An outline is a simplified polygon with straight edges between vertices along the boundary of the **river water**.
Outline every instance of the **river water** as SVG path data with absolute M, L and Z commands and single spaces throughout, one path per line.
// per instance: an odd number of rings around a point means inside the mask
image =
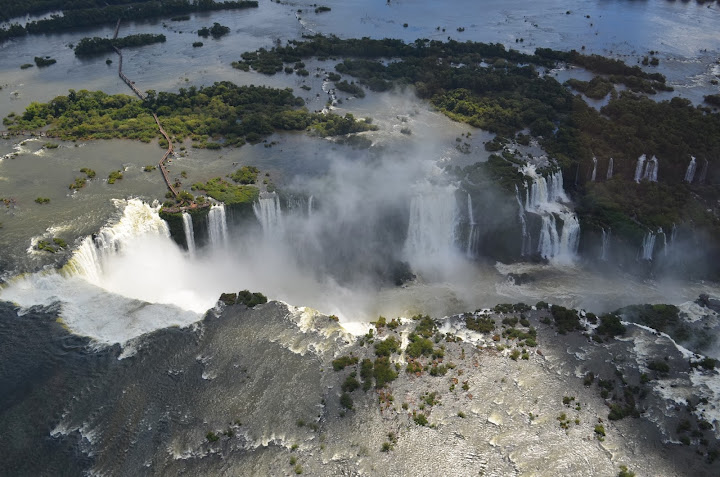
M 137 198 L 146 205 L 163 199 L 165 191 L 160 174 L 143 172 L 142 166 L 156 163 L 164 152 L 156 145 L 117 140 L 76 143 L 44 139 L 13 138 L 0 141 L 0 197 L 14 197 L 16 205 L 0 210 L 0 274 L 10 284 L 0 291 L 0 298 L 28 306 L 59 301 L 66 304 L 60 315 L 78 332 L 107 343 L 121 342 L 161 326 L 190 324 L 212 305 L 219 293 L 244 288 L 266 292 L 269 297 L 314 307 L 352 321 L 373 319 L 381 313 L 391 316 L 427 312 L 438 316 L 508 301 L 547 301 L 601 311 L 636 302 L 685 302 L 702 292 L 720 295 L 720 287 L 711 283 L 648 281 L 617 274 L 609 278 L 578 266 L 482 264 L 454 254 L 445 268 L 402 288 L 378 288 L 372 284 L 340 285 L 294 253 L 284 255 L 290 239 L 282 245 L 264 243 L 259 231 L 232 231 L 239 242 L 234 247 L 247 255 L 218 250 L 201 256 L 219 268 L 211 269 L 177 249 L 148 257 L 145 250 L 126 250 L 106 273 L 118 279 L 97 284 L 47 272 L 16 279 L 12 277 L 69 260 L 86 237 L 122 219 L 129 198 Z M 585 52 L 614 56 L 634 65 L 651 50 L 658 50 L 661 71 L 682 95 L 696 102 L 719 89 L 708 82 L 719 73 L 720 38 L 714 32 L 720 18 L 718 6 L 664 1 L 638 2 L 599 1 L 561 2 L 547 0 L 531 4 L 494 1 L 430 2 L 324 2 L 333 10 L 316 15 L 310 5 L 263 2 L 258 9 L 192 15 L 189 22 L 160 21 L 122 24 L 120 35 L 164 32 L 168 42 L 124 51 L 124 71 L 141 89 L 170 90 L 220 81 L 293 88 L 312 111 L 325 108 L 328 97 L 320 70 L 331 70 L 335 62 L 306 61 L 310 77 L 280 74 L 269 76 L 232 69 L 229 65 L 243 53 L 315 32 L 349 37 L 454 39 L 499 42 L 530 53 L 536 47 L 567 49 L 585 47 Z M 488 158 L 481 144 L 492 136 L 438 115 L 408 91 L 391 94 L 369 94 L 365 99 L 344 99 L 335 112 L 370 116 L 381 130 L 366 135 L 374 144 L 367 150 L 297 133 L 275 135 L 267 140 L 278 142 L 272 148 L 260 145 L 217 151 L 189 150 L 170 165 L 172 178 L 185 171 L 184 185 L 226 174 L 239 164 L 256 165 L 281 188 L 314 195 L 322 208 L 324 193 L 327 213 L 311 219 L 288 223 L 311 238 L 321 236 L 312 230 L 344 229 L 361 234 L 387 208 L 409 208 L 411 186 L 434 175 L 437 163 L 463 165 Z M 77 59 L 69 46 L 85 36 L 112 36 L 114 25 L 80 31 L 27 37 L 0 44 L 0 116 L 22 111 L 31 101 L 47 101 L 71 88 L 131 94 L 116 74 L 116 55 Z M 161 306 L 186 302 L 176 296 L 150 295 L 118 285 L 134 279 L 121 263 L 163 274 L 162 260 L 177 260 L 189 294 L 194 280 L 205 284 L 193 305 L 165 308 Z M 232 33 L 220 39 L 202 39 L 206 46 L 193 49 L 197 29 L 215 22 L 228 26 Z M 55 255 L 32 250 L 37 241 L 60 237 L 71 245 Z M 94 169 L 98 176 L 74 194 L 68 187 L 84 166 Z M 123 303 L 97 323 L 102 307 L 89 306 L 98 296 Z M 59 62 L 47 68 L 19 69 L 19 65 L 48 54 Z M 527 271 L 540 278 L 532 283 L 515 286 L 506 274 Z M 471 131 L 469 155 L 456 150 L 457 139 Z M 110 171 L 124 169 L 124 178 L 111 186 L 105 179 Z M 148 311 L 134 312 L 148 304 L 161 304 L 156 322 Z M 560 77 L 586 76 L 586 72 L 559 71 Z M 361 252 L 351 250 L 351 263 L 360 263 Z M 159 251 L 176 246 L 165 236 Z M 50 197 L 50 204 L 34 204 L 35 197 Z M 59 149 L 42 149 L 44 142 L 60 143 Z M 371 234 L 372 243 L 382 234 Z M 379 250 L 368 245 L 367 253 Z

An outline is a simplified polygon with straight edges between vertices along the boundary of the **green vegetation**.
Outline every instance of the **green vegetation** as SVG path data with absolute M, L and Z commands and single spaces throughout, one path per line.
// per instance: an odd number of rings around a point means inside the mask
M 157 169 L 157 167 L 153 165 L 145 165 L 143 169 L 144 172 L 151 172 Z
M 357 97 L 361 98 L 365 97 L 365 93 L 363 89 L 359 86 L 353 83 L 349 83 L 346 81 L 340 81 L 335 83 L 336 88 L 340 91 L 348 93 Z
M 20 66 L 21 69 L 27 69 L 33 67 L 33 64 L 29 63 L 25 63 Z
M 86 178 L 82 177 L 76 177 L 73 183 L 69 185 L 69 189 L 74 190 L 80 189 L 84 187 L 86 184 Z
M 690 329 L 686 323 L 680 315 L 680 311 L 676 306 L 660 304 L 654 305 L 644 304 L 646 305 L 632 305 L 613 312 L 622 316 L 627 320 L 638 323 L 649 327 L 661 332 L 666 333 L 678 341 L 685 342 L 691 338 L 691 334 Z
M 620 472 L 619 472 L 617 477 L 634 477 L 637 475 L 633 472 L 628 470 L 628 467 L 624 465 L 620 465 Z
M 112 52 L 114 51 L 114 47 L 121 48 L 136 47 L 150 44 L 166 42 L 166 37 L 162 34 L 136 34 L 114 39 L 95 37 L 91 38 L 87 37 L 81 39 L 74 48 L 75 56 L 87 56 Z
M 424 415 L 426 414 L 418 413 L 413 416 L 413 418 L 414 422 L 418 425 L 422 426 L 426 426 L 428 423 L 427 417 Z
M 357 373 L 353 371 L 346 379 L 342 384 L 341 388 L 343 392 L 350 393 L 354 391 L 360 387 L 360 382 L 356 379 Z
M 614 314 L 605 314 L 600 317 L 601 324 L 596 328 L 596 333 L 613 337 L 623 335 L 626 331 L 626 327 L 621 324 L 620 317 Z
M 262 293 L 256 292 L 251 292 L 247 290 L 243 290 L 238 293 L 238 299 L 237 303 L 245 305 L 251 309 L 257 305 L 267 303 L 267 298 Z
M 317 6 L 319 7 L 315 8 L 315 12 L 316 14 L 319 13 L 331 11 L 331 8 L 326 6 Z
M 34 60 L 35 64 L 39 67 L 46 67 L 56 63 L 58 61 L 54 59 L 49 57 L 42 58 L 44 57 L 35 57 Z
M 667 373 L 671 370 L 670 369 L 669 365 L 665 362 L 664 361 L 654 360 L 647 364 L 648 369 L 658 372 L 663 373 Z
M 196 42 L 193 42 L 192 45 L 194 48 L 201 47 L 204 45 L 203 42 L 199 42 L 200 41 Z
M 113 171 L 109 174 L 108 179 L 108 184 L 114 184 L 117 180 L 121 180 L 123 177 L 122 171 L 118 170 L 119 171 Z
M 495 322 L 492 318 L 482 316 L 474 317 L 470 314 L 466 314 L 465 319 L 466 325 L 468 329 L 482 333 L 489 333 L 495 330 Z
M 89 180 L 95 177 L 96 176 L 96 172 L 93 170 L 89 168 L 82 168 L 81 167 L 80 172 L 85 174 Z
M 278 130 L 301 130 L 310 129 L 312 133 L 327 136 L 377 129 L 367 121 L 357 121 L 350 113 L 342 117 L 331 114 L 311 113 L 302 107 L 303 100 L 293 95 L 292 90 L 250 86 L 238 86 L 228 82 L 221 82 L 208 87 L 180 89 L 178 93 L 169 93 L 149 91 L 145 100 L 141 101 L 125 94 L 109 95 L 101 92 L 77 91 L 71 90 L 67 96 L 58 96 L 48 103 L 31 103 L 22 115 L 8 116 L 4 121 L 9 130 L 34 130 L 48 126 L 47 134 L 65 139 L 99 139 L 120 138 L 137 139 L 148 142 L 161 136 L 152 115 L 155 110 L 167 134 L 178 139 L 192 138 L 196 147 L 242 146 L 246 142 L 256 142 Z M 223 143 L 207 143 L 211 136 L 224 138 Z
M 219 38 L 229 33 L 231 29 L 216 22 L 215 22 L 212 27 L 208 28 L 209 27 L 204 27 L 198 30 L 198 35 L 206 38 L 211 35 L 214 38 Z
M 235 172 L 229 176 L 234 182 L 242 184 L 255 184 L 259 173 L 259 168 L 252 166 L 243 166 Z
M 259 190 L 257 187 L 248 185 L 237 185 L 228 182 L 219 177 L 208 180 L 206 183 L 196 183 L 191 186 L 191 190 L 202 192 L 208 196 L 227 205 L 244 204 L 250 204 L 258 198 L 259 194 Z
M 333 368 L 335 371 L 339 371 L 343 369 L 348 366 L 354 365 L 358 363 L 358 358 L 353 356 L 343 356 L 339 358 L 332 361 Z
M 708 95 L 704 96 L 704 101 L 709 104 L 710 104 L 716 107 L 720 107 L 720 94 L 711 94 L 713 95 Z
M 351 397 L 348 393 L 345 392 L 341 395 L 340 400 L 340 404 L 345 408 L 350 410 L 353 409 L 353 401 Z
M 55 143 L 46 143 L 42 146 L 46 149 L 55 149 L 59 148 L 59 144 Z
M 206 434 L 206 438 L 210 443 L 215 442 L 219 440 L 220 438 L 218 435 L 211 431 Z
M 37 197 L 35 200 L 36 203 L 41 204 L 45 204 L 50 202 L 50 199 L 48 198 L 41 197 Z
M 582 329 L 577 311 L 573 309 L 568 309 L 558 305 L 552 305 L 551 312 L 554 319 L 556 328 L 559 334 L 565 334 L 568 332 Z
M 373 370 L 373 375 L 375 379 L 375 384 L 376 388 L 382 388 L 388 383 L 396 379 L 398 375 L 391 365 L 388 357 L 382 356 L 375 359 Z
M 390 337 L 386 339 L 375 343 L 375 354 L 378 356 L 389 356 L 393 353 L 398 353 L 400 349 L 400 342 L 394 337 Z

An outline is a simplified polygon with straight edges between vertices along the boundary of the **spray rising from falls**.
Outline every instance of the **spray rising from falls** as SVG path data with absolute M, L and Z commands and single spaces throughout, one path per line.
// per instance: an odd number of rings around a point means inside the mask
M 597 158 L 595 157 L 592 158 L 593 164 L 593 168 L 591 176 L 591 182 L 595 182 L 596 178 L 597 168 Z
M 691 156 L 691 160 L 688 166 L 685 174 L 684 181 L 688 183 L 692 183 L 696 170 L 696 158 L 693 156 Z
M 223 247 L 227 245 L 228 235 L 228 230 L 227 226 L 225 205 L 221 203 L 212 205 L 208 215 L 208 228 L 210 244 L 214 247 Z
M 466 256 L 470 258 L 477 256 L 480 234 L 480 232 L 474 218 L 473 212 L 472 199 L 470 194 L 468 192 L 467 197 L 468 216 L 469 224 L 469 229 L 466 247 Z
M 613 169 L 614 161 L 612 157 L 611 156 L 609 160 L 607 172 L 606 179 L 609 180 L 612 178 L 613 174 Z
M 253 210 L 256 217 L 262 226 L 265 237 L 279 238 L 281 236 L 283 225 L 282 215 L 279 196 L 274 192 L 270 193 L 261 193 L 258 201 L 253 204 Z
M 404 252 L 408 261 L 414 269 L 422 271 L 431 271 L 445 265 L 453 257 L 455 250 L 455 230 L 457 223 L 457 206 L 455 196 L 456 187 L 451 185 L 441 186 L 426 182 L 415 186 L 415 192 L 411 200 L 410 213 L 407 237 L 404 248 Z
M 193 225 L 192 218 L 190 214 L 184 211 L 182 214 L 183 226 L 184 234 L 188 250 L 191 255 L 195 255 L 195 246 Z
M 534 165 L 525 165 L 522 170 L 523 174 L 532 179 L 529 190 L 526 190 L 526 201 L 525 210 L 542 216 L 542 223 L 537 250 L 542 257 L 558 263 L 571 263 L 576 255 L 579 242 L 580 227 L 576 216 L 572 210 L 564 204 L 569 201 L 564 191 L 561 171 L 556 171 L 546 178 L 538 173 Z M 556 217 L 562 221 L 562 231 L 558 233 Z

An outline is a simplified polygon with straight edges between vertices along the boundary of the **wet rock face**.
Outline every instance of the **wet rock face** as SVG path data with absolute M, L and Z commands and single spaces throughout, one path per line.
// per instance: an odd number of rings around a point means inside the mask
M 666 337 L 630 324 L 626 335 L 598 343 L 579 332 L 558 335 L 549 311 L 509 306 L 437 320 L 395 320 L 364 326 L 368 334 L 356 339 L 329 317 L 273 301 L 251 308 L 233 305 L 191 327 L 165 329 L 137 339 L 122 351 L 117 347 L 95 352 L 84 341 L 52 359 L 62 369 L 74 369 L 72 376 L 59 374 L 60 381 L 74 383 L 58 387 L 51 378 L 36 379 L 32 392 L 41 397 L 59 389 L 54 404 L 21 407 L 33 423 L 45 421 L 45 427 L 21 442 L 27 447 L 44 440 L 54 446 L 33 470 L 37 474 L 48 468 L 81 469 L 114 475 L 188 474 L 275 475 L 302 473 L 313 475 L 539 475 L 617 475 L 621 464 L 640 475 L 712 475 L 712 468 L 696 454 L 719 447 L 713 430 L 700 428 L 700 418 L 709 423 L 717 398 L 704 399 L 715 373 L 690 367 L 687 357 Z M 609 420 L 614 405 L 627 409 L 629 392 L 639 416 Z M 4 406 L 0 419 L 20 429 L 30 429 L 9 406 Z M 10 445 L 0 464 L 12 462 L 17 470 L 22 451 Z M 69 338 L 62 329 L 46 329 L 53 323 L 48 314 L 39 335 Z M 658 358 L 669 364 L 669 371 L 654 371 L 648 367 Z M 26 368 L 17 374 L 28 376 L 35 371 Z M 66 365 L 80 356 L 81 365 Z M 386 386 L 376 388 L 380 375 Z M 9 313 L 1 323 L 13 322 Z

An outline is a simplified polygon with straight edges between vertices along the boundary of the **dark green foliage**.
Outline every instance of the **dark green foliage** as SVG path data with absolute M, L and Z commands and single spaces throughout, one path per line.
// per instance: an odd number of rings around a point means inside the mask
M 211 431 L 206 434 L 206 439 L 210 442 L 215 442 L 219 440 L 220 438 L 218 435 Z
M 634 477 L 637 475 L 633 472 L 628 470 L 627 466 L 621 464 L 620 468 L 620 472 L 619 472 L 617 477 Z
M 230 177 L 234 182 L 242 184 L 255 184 L 259 173 L 259 168 L 252 166 L 243 166 L 230 176 Z
M 247 290 L 243 290 L 238 293 L 238 304 L 243 304 L 251 308 L 257 305 L 267 303 L 267 298 L 261 293 L 255 292 L 253 293 Z
M 449 368 L 445 365 L 439 365 L 435 363 L 430 367 L 429 372 L 430 376 L 444 376 L 447 372 Z
M 365 93 L 363 89 L 359 86 L 353 83 L 349 83 L 344 80 L 335 83 L 336 88 L 340 91 L 348 93 L 361 98 L 365 97 Z
M 231 29 L 216 22 L 215 22 L 212 27 L 208 28 L 209 27 L 204 27 L 198 30 L 198 35 L 206 38 L 211 35 L 214 38 L 219 38 L 229 33 Z
M 670 371 L 670 367 L 669 366 L 666 362 L 658 360 L 654 360 L 647 364 L 648 369 L 658 372 L 664 373 L 668 373 Z
M 602 335 L 612 336 L 616 336 L 623 335 L 626 331 L 626 327 L 622 325 L 619 316 L 612 314 L 605 314 L 600 317 L 601 324 L 596 328 L 596 332 Z
M 468 313 L 465 317 L 465 322 L 468 329 L 482 333 L 489 333 L 495 330 L 495 322 L 491 318 L 482 316 L 474 317 Z
M 591 81 L 587 82 L 575 79 L 569 79 L 565 83 L 574 89 L 583 93 L 587 96 L 594 99 L 604 99 L 614 88 L 613 83 L 601 77 L 594 77 Z
M 622 316 L 628 321 L 636 322 L 668 334 L 676 340 L 681 341 L 686 341 L 691 337 L 689 328 L 679 314 L 679 309 L 673 305 L 665 305 L 661 304 L 653 305 L 645 304 L 647 305 L 634 305 L 623 308 L 614 313 Z
M 373 371 L 374 369 L 373 362 L 367 358 L 362 361 L 361 366 L 360 374 L 363 381 L 363 390 L 365 391 L 369 390 L 372 386 Z
M 707 103 L 717 107 L 720 107 L 720 94 L 711 94 L 713 95 L 708 95 L 704 96 L 704 101 Z
M 414 334 L 420 335 L 420 336 L 425 338 L 429 338 L 433 336 L 437 330 L 437 324 L 427 315 L 416 315 L 411 318 L 419 323 L 414 328 Z
M 422 426 L 426 426 L 428 423 L 427 417 L 423 414 L 422 413 L 418 413 L 413 416 L 413 419 L 416 424 Z
M 422 337 L 414 333 L 412 333 L 409 338 L 410 342 L 407 347 L 406 350 L 407 355 L 413 358 L 417 358 L 421 356 L 430 356 L 433 352 L 433 343 L 430 339 Z
M 94 178 L 96 176 L 96 172 L 93 170 L 89 168 L 82 168 L 81 167 L 80 172 L 86 174 L 87 178 L 90 179 Z
M 582 329 L 577 311 L 572 309 L 568 309 L 558 305 L 552 305 L 551 312 L 555 321 L 555 325 L 558 333 L 565 334 L 568 332 Z
M 113 171 L 109 174 L 108 179 L 108 184 L 114 184 L 117 180 L 121 180 L 123 177 L 122 171 L 117 170 L 119 171 Z
M 222 293 L 219 299 L 219 301 L 223 302 L 226 305 L 231 306 L 229 305 L 234 305 L 237 301 L 237 294 L 235 293 Z
M 331 11 L 331 8 L 326 6 L 320 6 L 314 9 L 316 14 L 319 13 Z
M 74 190 L 80 189 L 84 187 L 86 184 L 86 178 L 82 177 L 76 177 L 73 183 L 69 185 L 69 189 Z
M 35 200 L 36 203 L 41 204 L 45 204 L 50 202 L 50 199 L 48 198 L 41 197 L 37 197 Z
M 336 82 L 340 80 L 341 79 L 341 75 L 338 74 L 333 72 L 329 72 L 328 75 L 328 79 L 331 81 Z
M 352 372 L 346 379 L 343 383 L 341 387 L 342 391 L 348 393 L 352 392 L 360 387 L 360 382 L 356 378 L 357 375 L 356 372 Z
M 375 343 L 375 354 L 378 356 L 389 356 L 393 353 L 398 353 L 400 348 L 400 342 L 394 337 L 390 337 L 386 339 Z
M 341 394 L 340 399 L 340 403 L 344 408 L 349 409 L 353 409 L 353 401 L 350 395 L 346 392 L 345 392 Z
M 91 38 L 87 37 L 81 39 L 74 48 L 75 56 L 85 56 L 108 53 L 114 51 L 113 47 L 121 48 L 136 47 L 150 44 L 166 42 L 166 37 L 162 34 L 136 34 L 114 39 L 95 37 Z
M 423 365 L 419 362 L 414 360 L 410 360 L 407 365 L 406 368 L 406 372 L 409 373 L 415 374 L 416 373 L 422 373 L 423 369 Z
M 396 379 L 398 375 L 397 373 L 391 365 L 388 357 L 380 357 L 375 360 L 373 374 L 375 378 L 375 384 L 376 388 L 382 388 L 388 383 Z
M 192 45 L 194 48 L 201 47 L 204 45 L 203 42 L 199 42 L 200 41 L 196 42 L 193 42 Z
M 44 67 L 49 66 L 56 63 L 58 61 L 54 59 L 47 57 L 46 58 L 40 57 L 35 57 L 34 60 L 35 64 L 39 67 Z
M 339 371 L 343 369 L 348 366 L 352 365 L 357 364 L 359 358 L 352 356 L 343 356 L 339 358 L 332 361 L 332 364 L 335 371 Z

